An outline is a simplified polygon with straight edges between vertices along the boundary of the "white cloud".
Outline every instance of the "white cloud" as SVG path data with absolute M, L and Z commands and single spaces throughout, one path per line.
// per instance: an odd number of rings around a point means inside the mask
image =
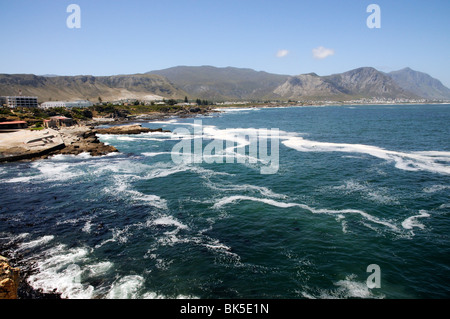
M 312 50 L 313 54 L 313 57 L 316 59 L 324 59 L 330 56 L 334 55 L 335 51 L 333 49 L 329 49 L 322 46 L 319 47 Z
M 287 50 L 279 50 L 276 55 L 279 59 L 280 58 L 287 56 L 289 53 L 289 51 Z

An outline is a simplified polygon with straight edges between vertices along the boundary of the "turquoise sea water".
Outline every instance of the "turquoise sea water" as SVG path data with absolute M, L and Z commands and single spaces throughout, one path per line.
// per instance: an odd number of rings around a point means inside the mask
M 450 105 L 371 106 L 367 105 L 254 109 L 236 109 L 196 119 L 174 119 L 142 124 L 147 127 L 167 129 L 177 133 L 155 133 L 122 136 L 102 135 L 101 140 L 117 147 L 121 153 L 97 158 L 84 154 L 77 156 L 56 156 L 48 160 L 0 165 L 0 242 L 8 254 L 26 262 L 35 273 L 27 279 L 34 288 L 50 292 L 56 290 L 68 298 L 416 298 L 450 298 Z M 246 139 L 232 134 L 261 134 L 261 129 L 279 129 L 279 141 L 271 140 L 269 144 L 277 143 L 279 166 L 274 174 L 260 174 L 267 162 L 253 156 L 249 148 L 231 163 L 219 161 L 236 155 L 237 149 L 229 149 L 226 158 L 217 153 L 202 158 L 196 163 L 175 163 L 172 157 L 173 148 L 183 141 L 193 146 L 199 139 L 191 134 L 202 125 L 204 149 L 213 141 L 234 142 L 245 149 Z M 366 268 L 374 263 L 380 267 L 380 288 L 368 288 L 366 281 L 371 274 Z

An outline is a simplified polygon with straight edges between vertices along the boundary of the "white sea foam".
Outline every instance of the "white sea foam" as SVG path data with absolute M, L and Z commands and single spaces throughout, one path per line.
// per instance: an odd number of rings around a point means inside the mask
M 335 285 L 338 286 L 338 289 L 330 293 L 332 297 L 341 298 L 360 298 L 364 299 L 375 298 L 384 298 L 384 295 L 377 296 L 376 297 L 368 287 L 366 282 L 361 282 L 357 281 L 355 275 L 351 275 L 342 280 L 336 282 Z
M 91 234 L 92 223 L 89 219 L 85 224 L 82 229 L 82 231 L 89 234 L 90 232 Z
M 375 146 L 360 144 L 332 143 L 312 141 L 302 138 L 299 133 L 291 132 L 279 131 L 279 138 L 285 146 L 303 152 L 338 152 L 364 154 L 395 163 L 396 168 L 409 171 L 427 171 L 442 174 L 450 174 L 450 152 L 440 151 L 407 152 L 391 151 Z M 250 145 L 250 140 L 244 137 L 256 136 L 264 138 L 265 129 L 245 128 L 221 129 L 212 125 L 204 125 L 202 128 L 202 139 L 222 140 L 235 144 L 231 147 L 224 148 L 224 154 L 217 154 L 211 157 L 236 156 L 238 149 L 246 147 Z M 198 123 L 178 122 L 174 120 L 169 124 L 197 127 Z M 255 161 L 255 158 L 247 158 L 244 160 Z M 265 137 L 270 139 L 270 134 Z
M 95 158 L 87 152 L 84 152 L 76 155 L 72 154 L 61 154 L 53 155 L 53 156 L 49 158 L 49 160 L 54 161 L 65 161 L 68 159 L 90 159 Z
M 149 291 L 145 291 L 145 278 L 140 275 L 128 275 L 117 279 L 112 285 L 105 297 L 107 299 L 115 299 L 119 300 L 130 299 L 169 299 L 169 297 Z M 179 294 L 174 299 L 198 299 L 198 297 Z
M 299 207 L 303 206 L 301 204 L 293 203 L 287 203 L 276 201 L 271 199 L 259 198 L 248 196 L 237 195 L 233 196 L 225 197 L 217 201 L 213 206 L 214 209 L 219 209 L 226 205 L 231 204 L 237 201 L 241 201 L 244 200 L 261 202 L 270 205 L 283 208 L 295 207 Z
M 410 229 L 417 228 L 424 229 L 425 226 L 417 221 L 420 218 L 426 218 L 432 216 L 429 214 L 424 210 L 420 210 L 419 213 L 419 215 L 412 216 L 406 219 L 402 222 L 402 227 L 405 229 L 412 230 Z
M 167 201 L 159 196 L 151 194 L 144 194 L 136 190 L 130 189 L 131 187 L 130 182 L 129 184 L 128 179 L 139 179 L 139 177 L 126 175 L 113 175 L 114 181 L 113 186 L 111 186 L 104 188 L 104 192 L 108 194 L 112 194 L 114 196 L 127 198 L 133 201 L 140 201 L 144 202 L 149 205 L 162 209 L 167 209 Z
M 432 186 L 424 188 L 423 191 L 426 193 L 434 193 L 439 192 L 450 189 L 450 186 L 448 185 L 432 185 Z
M 15 183 L 35 181 L 66 181 L 71 179 L 77 176 L 77 172 L 71 172 L 70 169 L 71 165 L 67 164 L 56 163 L 49 161 L 39 161 L 32 164 L 33 168 L 37 169 L 41 173 L 37 175 L 23 176 L 9 179 L 4 181 L 11 183 Z
M 424 152 L 413 152 L 409 153 L 386 150 L 379 147 L 361 144 L 330 143 L 326 142 L 319 142 L 307 140 L 301 137 L 293 137 L 281 142 L 287 147 L 303 152 L 333 152 L 356 153 L 366 154 L 391 162 L 395 162 L 395 166 L 399 169 L 410 171 L 427 171 L 442 174 L 450 174 L 450 165 L 441 163 L 443 162 L 450 163 L 450 152 L 440 152 L 436 151 Z
M 56 292 L 60 293 L 62 298 L 75 299 L 88 299 L 93 297 L 94 291 L 94 286 L 81 283 L 81 277 L 84 271 L 78 264 L 85 262 L 90 250 L 82 247 L 69 249 L 63 245 L 59 245 L 52 248 L 46 252 L 46 258 L 41 260 L 37 264 L 38 268 L 38 272 L 30 276 L 27 280 L 30 285 L 36 289 L 42 289 L 42 291 L 48 293 L 53 292 L 56 288 Z
M 28 242 L 23 243 L 19 245 L 18 250 L 24 250 L 36 248 L 36 247 L 44 245 L 48 243 L 54 239 L 54 236 L 52 235 L 47 235 L 49 236 L 44 236 L 38 239 Z
M 344 192 L 346 194 L 359 193 L 365 198 L 374 202 L 384 204 L 398 204 L 398 200 L 389 194 L 389 192 L 383 188 L 378 187 L 378 188 L 374 187 L 367 182 L 361 183 L 357 181 L 353 180 L 345 181 L 343 185 L 333 187 L 332 189 Z
M 166 154 L 170 155 L 172 153 L 170 152 L 145 152 L 141 154 L 148 157 L 154 157 L 162 155 L 168 155 Z
M 309 299 L 352 299 L 356 298 L 363 299 L 381 299 L 385 297 L 383 294 L 374 294 L 368 287 L 366 282 L 362 282 L 358 281 L 356 275 L 348 275 L 345 279 L 337 281 L 334 285 L 338 287 L 334 289 L 311 289 L 307 286 L 305 290 L 301 292 L 302 296 Z
M 213 110 L 220 111 L 226 113 L 244 112 L 256 111 L 260 111 L 262 109 L 258 108 L 250 107 L 246 108 L 232 107 L 228 107 L 226 108 L 216 108 Z
M 4 240 L 8 240 L 8 244 L 13 244 L 21 241 L 30 236 L 30 234 L 28 233 L 22 233 L 17 235 L 13 235 L 9 233 L 5 233 L 1 232 L 0 235 L 1 236 L 0 239 Z
M 160 217 L 152 221 L 150 221 L 150 224 L 154 225 L 173 226 L 177 227 L 179 229 L 188 229 L 188 226 L 185 225 L 180 222 L 172 216 L 168 216 L 166 215 L 161 217 Z
M 365 212 L 360 210 L 350 209 L 339 210 L 323 209 L 318 209 L 309 207 L 308 205 L 296 203 L 288 203 L 277 201 L 271 199 L 259 198 L 247 196 L 236 195 L 222 198 L 217 201 L 213 206 L 214 209 L 219 209 L 226 205 L 234 203 L 237 201 L 241 201 L 243 200 L 261 202 L 273 206 L 284 208 L 298 207 L 304 210 L 306 210 L 314 214 L 321 214 L 340 215 L 344 216 L 346 214 L 356 214 L 361 216 L 367 220 L 377 224 L 385 226 L 389 228 L 393 231 L 397 232 L 399 231 L 398 227 L 391 223 L 377 218 Z
M 107 299 L 139 299 L 140 293 L 145 281 L 143 277 L 138 275 L 130 275 L 119 279 L 113 284 L 110 290 L 107 295 Z
M 203 245 L 210 250 L 211 250 L 216 253 L 222 254 L 228 257 L 232 257 L 235 261 L 240 261 L 240 259 L 239 255 L 233 252 L 232 253 L 232 248 L 222 243 L 218 240 L 217 239 L 215 240 L 211 240 L 204 244 Z
M 156 195 L 152 195 L 150 194 L 146 195 L 141 193 L 141 192 L 129 190 L 128 193 L 134 195 L 133 200 L 142 201 L 147 203 L 155 207 L 162 209 L 166 209 L 168 208 L 167 203 L 167 201 Z
M 258 192 L 263 196 L 269 197 L 272 198 L 277 198 L 284 199 L 288 197 L 285 195 L 276 193 L 266 187 L 253 185 L 250 184 L 234 185 L 225 186 L 227 185 L 221 185 L 212 182 L 208 179 L 205 185 L 211 189 L 223 192 L 230 191 L 238 191 L 240 192 L 245 191 Z
M 148 122 L 150 124 L 175 124 L 179 121 L 176 119 L 170 119 L 168 120 L 160 120 Z

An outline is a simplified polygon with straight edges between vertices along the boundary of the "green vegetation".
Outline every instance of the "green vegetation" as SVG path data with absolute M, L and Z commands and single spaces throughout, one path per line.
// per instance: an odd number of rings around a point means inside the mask
M 188 100 L 186 96 L 184 99 L 178 100 L 173 99 L 165 100 L 161 103 L 152 102 L 146 105 L 143 101 L 135 100 L 134 102 L 119 105 L 103 102 L 88 108 L 72 108 L 58 107 L 46 109 L 36 108 L 18 108 L 10 109 L 6 107 L 0 107 L 0 121 L 13 121 L 22 120 L 27 122 L 29 127 L 35 130 L 42 129 L 44 120 L 54 116 L 64 116 L 79 121 L 83 121 L 90 120 L 95 117 L 124 118 L 131 116 L 154 113 L 166 113 L 189 112 L 192 106 L 186 104 Z M 213 103 L 206 100 L 198 100 L 197 101 L 196 111 Z M 100 103 L 101 97 L 98 98 Z

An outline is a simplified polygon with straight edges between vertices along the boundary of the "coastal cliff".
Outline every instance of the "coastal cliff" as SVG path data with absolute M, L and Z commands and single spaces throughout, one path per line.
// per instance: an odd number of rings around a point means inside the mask
M 18 299 L 19 275 L 19 269 L 11 267 L 7 258 L 0 256 L 0 299 Z

